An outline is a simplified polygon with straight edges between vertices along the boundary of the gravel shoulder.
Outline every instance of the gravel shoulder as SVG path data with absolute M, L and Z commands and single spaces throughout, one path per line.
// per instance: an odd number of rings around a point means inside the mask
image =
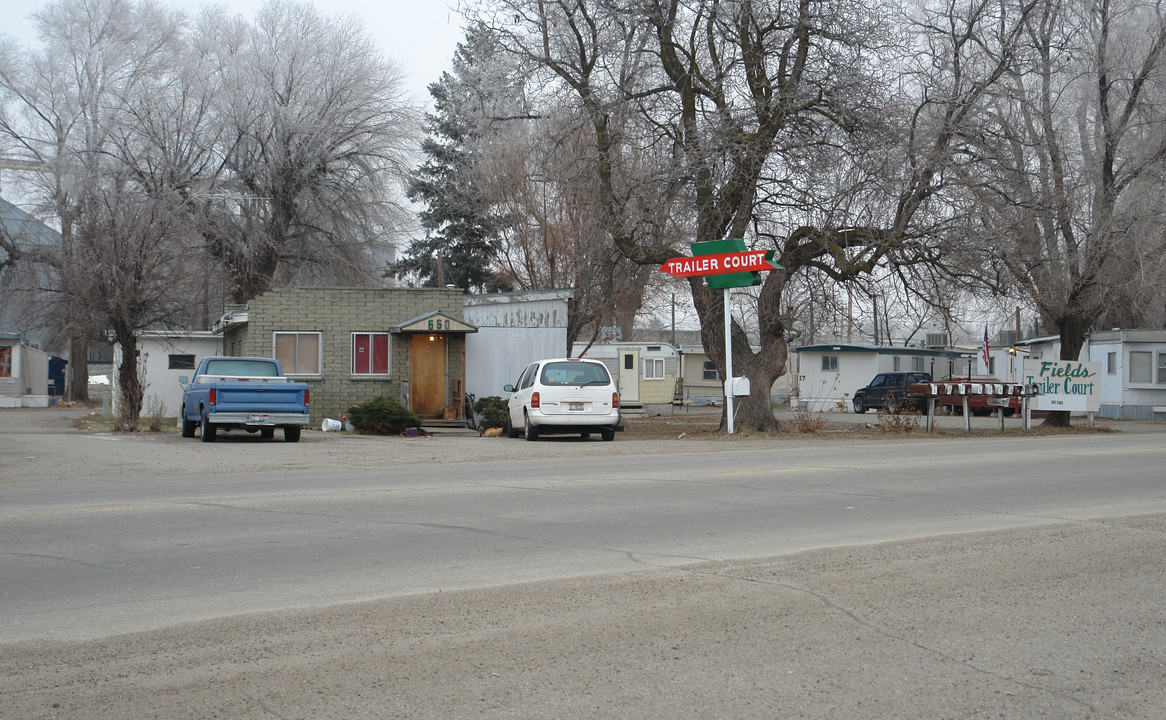
M 82 643 L 45 642 L 0 646 L 0 703 L 7 718 L 507 718 L 511 717 L 630 718 L 1161 718 L 1166 696 L 1166 622 L 1162 615 L 1161 557 L 1166 545 L 1166 516 L 1152 516 L 850 548 L 833 548 L 759 561 L 701 564 L 648 572 L 419 595 L 323 609 L 235 617 Z

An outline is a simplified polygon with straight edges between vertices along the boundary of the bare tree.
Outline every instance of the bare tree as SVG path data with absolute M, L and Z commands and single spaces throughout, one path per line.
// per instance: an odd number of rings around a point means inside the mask
M 310 5 L 273 0 L 264 6 L 251 27 L 208 14 L 201 26 L 209 52 L 219 52 L 222 91 L 214 109 L 222 128 L 215 133 L 223 167 L 210 191 L 232 200 L 206 203 L 202 228 L 214 256 L 225 258 L 234 302 L 244 302 L 276 284 L 306 280 L 373 279 L 404 216 L 393 185 L 406 177 L 419 123 L 418 112 L 405 99 L 400 68 L 382 57 L 365 32 L 353 19 L 322 16 Z
M 43 215 L 58 218 L 62 232 L 60 252 L 46 262 L 60 282 L 50 306 L 72 338 L 73 399 L 85 397 L 85 340 L 114 335 L 131 355 L 142 321 L 187 326 L 211 317 L 212 289 L 227 288 L 240 303 L 277 283 L 350 281 L 375 278 L 402 215 L 392 201 L 394 180 L 401 177 L 411 149 L 414 113 L 401 97 L 399 71 L 380 57 L 355 21 L 322 17 L 309 6 L 276 2 L 266 5 L 253 25 L 211 9 L 195 25 L 147 0 L 56 0 L 36 14 L 42 49 L 28 52 L 6 44 L 0 70 L 0 136 L 19 158 L 51 170 L 34 179 Z M 83 263 L 100 259 L 110 276 L 83 283 Z M 140 407 L 136 371 L 121 390 L 135 415 Z M 123 304 L 110 305 L 109 291 L 127 295 Z M 143 270 L 158 275 L 159 285 L 137 276 Z M 176 261 L 187 271 L 181 279 L 171 272 Z M 132 249 L 157 255 L 147 260 L 133 255 Z
M 586 182 L 593 165 L 591 149 L 574 113 L 544 107 L 544 114 L 521 134 L 513 134 L 496 144 L 480 166 L 500 216 L 509 219 L 503 226 L 504 251 L 499 255 L 505 274 L 515 286 L 524 289 L 574 287 L 568 318 L 568 347 L 575 342 L 594 342 L 604 327 L 618 327 L 625 338 L 631 336 L 633 322 L 648 289 L 658 280 L 653 268 L 630 261 L 608 241 L 607 226 L 596 211 L 599 201 L 592 183 Z
M 0 93 L 5 111 L 0 115 L 0 133 L 18 157 L 50 170 L 31 179 L 40 198 L 42 214 L 55 217 L 61 226 L 61 254 L 68 254 L 74 241 L 74 230 L 91 188 L 87 178 L 100 177 L 108 159 L 122 100 L 147 76 L 158 71 L 178 27 L 179 16 L 148 2 L 134 3 L 123 0 L 62 0 L 45 5 L 34 16 L 42 48 L 28 52 L 12 46 L 5 47 L 5 62 L 0 63 Z M 66 395 L 71 400 L 87 400 L 87 342 L 100 338 L 98 320 L 77 307 L 53 305 L 57 312 L 45 321 L 69 336 L 70 380 Z
M 1061 337 L 1061 359 L 1076 360 L 1087 335 L 1098 323 L 1135 325 L 1160 315 L 1162 235 L 1159 219 L 1164 211 L 1162 178 L 1166 153 L 1166 85 L 1161 78 L 1166 65 L 1166 23 L 1160 3 L 1119 0 L 1092 2 L 1041 0 L 1027 18 L 1015 65 L 994 91 L 991 115 L 964 134 L 975 143 L 976 160 L 966 168 L 980 212 L 979 236 L 992 251 L 987 261 L 1021 289 L 1038 312 L 1042 323 Z M 1053 413 L 1048 422 L 1068 425 L 1068 413 Z
M 150 195 L 123 182 L 92 178 L 90 191 L 86 193 L 73 240 L 54 260 L 55 282 L 44 290 L 50 293 L 51 302 L 78 312 L 108 328 L 110 339 L 121 345 L 122 359 L 118 372 L 119 428 L 128 431 L 136 429 L 143 402 L 144 390 L 138 365 L 137 338 L 143 330 L 154 327 L 171 327 L 179 325 L 189 307 L 197 301 L 195 289 L 202 279 L 189 272 L 188 262 L 199 250 L 191 240 L 180 198 L 176 194 L 167 199 Z

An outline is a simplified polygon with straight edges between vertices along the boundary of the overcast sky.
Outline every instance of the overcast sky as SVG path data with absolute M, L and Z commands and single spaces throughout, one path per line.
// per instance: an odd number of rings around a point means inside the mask
M 358 17 L 371 37 L 379 44 L 385 55 L 399 63 L 406 72 L 407 89 L 418 99 L 427 104 L 430 99 L 427 88 L 448 66 L 462 34 L 462 19 L 455 9 L 461 0 L 317 0 L 314 4 L 322 14 L 349 14 Z M 203 2 L 199 0 L 159 0 L 164 5 L 182 9 L 192 14 L 200 7 L 211 4 L 224 6 L 251 21 L 264 0 L 226 0 L 218 2 Z M 35 43 L 35 35 L 29 17 L 10 8 L 5 11 L 3 32 L 27 45 Z M 39 7 L 44 3 L 35 0 L 24 7 Z

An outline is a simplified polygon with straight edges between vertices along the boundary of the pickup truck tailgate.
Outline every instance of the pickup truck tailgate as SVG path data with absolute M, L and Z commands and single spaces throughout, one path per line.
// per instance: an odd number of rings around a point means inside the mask
M 274 382 L 250 387 L 220 386 L 217 390 L 214 408 L 216 412 L 297 412 L 302 413 L 304 409 L 302 387 L 282 387 Z

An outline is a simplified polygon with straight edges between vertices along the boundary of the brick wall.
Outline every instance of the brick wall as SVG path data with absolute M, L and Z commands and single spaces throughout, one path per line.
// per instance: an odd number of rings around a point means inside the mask
M 309 385 L 311 392 L 311 416 L 315 424 L 327 417 L 333 418 L 353 404 L 377 397 L 390 396 L 404 402 L 409 376 L 407 335 L 394 333 L 390 337 L 390 375 L 388 379 L 355 377 L 351 375 L 352 332 L 387 332 L 391 326 L 427 312 L 440 311 L 460 320 L 463 316 L 463 293 L 459 290 L 390 288 L 384 289 L 347 288 L 304 288 L 275 290 L 262 294 L 248 304 L 248 324 L 226 330 L 224 337 L 224 352 L 233 355 L 273 357 L 273 332 L 317 332 L 321 334 L 322 364 L 320 376 L 296 376 Z M 464 340 L 461 335 L 448 336 L 447 372 L 451 402 L 461 402 L 452 396 L 454 389 L 464 376 Z

